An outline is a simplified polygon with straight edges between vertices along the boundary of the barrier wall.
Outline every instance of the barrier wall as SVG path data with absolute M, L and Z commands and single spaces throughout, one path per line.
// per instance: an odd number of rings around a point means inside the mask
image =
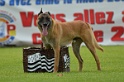
M 37 14 L 40 10 L 42 8 L 44 12 L 45 12 L 49 11 L 52 15 L 51 16 L 56 20 L 64 22 L 76 20 L 81 20 L 90 23 L 93 28 L 94 33 L 97 40 L 101 45 L 124 45 L 124 0 L 0 0 L 0 46 L 8 45 L 25 46 L 35 46 L 40 44 L 41 43 L 40 34 L 36 24 Z

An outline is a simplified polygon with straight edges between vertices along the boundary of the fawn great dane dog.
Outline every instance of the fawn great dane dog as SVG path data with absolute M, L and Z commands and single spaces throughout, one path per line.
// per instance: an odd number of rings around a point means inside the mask
M 68 45 L 66 44 L 72 43 L 73 51 L 75 55 L 78 60 L 79 64 L 79 71 L 82 71 L 83 65 L 83 59 L 81 57 L 79 51 L 80 53 L 80 46 L 83 41 L 92 54 L 95 60 L 97 65 L 97 69 L 100 70 L 101 70 L 100 66 L 100 62 L 96 52 L 96 48 L 102 51 L 103 51 L 103 48 L 100 46 L 98 44 L 93 33 L 91 26 L 87 23 L 80 20 L 76 21 L 68 22 L 61 22 L 57 21 L 52 18 L 51 17 L 50 13 L 48 12 L 44 12 L 44 14 L 41 8 L 41 10 L 38 14 L 37 23 L 39 29 L 41 33 L 41 37 L 44 45 L 46 49 L 47 48 L 53 48 L 54 52 L 55 61 L 54 64 L 54 72 L 57 72 L 58 70 L 59 63 L 60 51 L 60 47 L 63 46 Z

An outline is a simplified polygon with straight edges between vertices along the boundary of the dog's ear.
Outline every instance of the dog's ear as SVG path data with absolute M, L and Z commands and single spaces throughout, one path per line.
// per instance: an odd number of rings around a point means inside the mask
M 38 16 L 42 13 L 43 13 L 42 9 L 41 7 L 40 13 L 39 11 Z
M 50 14 L 52 13 L 48 12 L 49 15 L 52 15 Z

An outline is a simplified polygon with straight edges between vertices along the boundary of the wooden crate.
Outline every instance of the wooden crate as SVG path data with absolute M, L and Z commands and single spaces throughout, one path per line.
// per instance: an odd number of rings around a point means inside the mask
M 53 72 L 54 68 L 54 58 L 55 60 L 54 56 L 54 52 L 53 49 L 36 48 L 34 48 L 36 47 L 27 47 L 29 48 L 24 48 L 23 51 L 23 64 L 24 72 Z M 58 72 L 69 72 L 70 70 L 70 58 L 69 56 L 68 47 L 62 47 L 60 51 L 60 58 Z

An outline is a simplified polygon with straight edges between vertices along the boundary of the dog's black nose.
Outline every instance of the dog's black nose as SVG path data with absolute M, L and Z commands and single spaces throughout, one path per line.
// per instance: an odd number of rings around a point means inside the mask
M 43 22 L 43 26 L 48 26 L 49 24 L 49 22 L 45 22 L 44 24 Z
M 43 26 L 47 26 L 47 23 L 44 23 Z

